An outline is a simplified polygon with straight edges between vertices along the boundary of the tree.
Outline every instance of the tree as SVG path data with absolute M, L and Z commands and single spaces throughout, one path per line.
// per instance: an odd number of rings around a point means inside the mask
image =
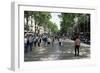
M 33 17 L 35 21 L 35 25 L 42 26 L 43 26 L 45 30 L 47 28 L 47 24 L 51 17 L 51 16 L 50 12 L 40 12 L 36 11 L 34 12 L 33 13 Z M 39 32 L 39 28 L 36 27 L 35 30 L 36 32 L 38 30 Z
M 56 33 L 58 32 L 58 28 L 56 23 L 51 22 L 53 21 L 48 21 L 48 27 L 51 31 L 51 32 L 55 34 Z
M 74 23 L 74 19 L 77 14 L 69 13 L 61 13 L 61 15 L 59 17 L 61 18 L 61 22 L 60 27 L 61 25 L 61 31 L 62 33 L 66 33 L 68 31 L 69 27 L 73 27 Z
M 82 14 L 82 13 L 62 13 L 61 16 L 59 16 L 61 18 L 61 31 L 62 33 L 66 33 L 68 31 L 69 28 L 73 28 L 74 31 L 78 33 L 80 32 L 86 32 L 87 31 L 87 32 L 90 32 L 90 15 L 89 14 Z M 76 23 L 75 20 L 73 19 L 78 18 L 77 25 L 75 26 Z M 74 27 L 74 28 L 73 27 Z

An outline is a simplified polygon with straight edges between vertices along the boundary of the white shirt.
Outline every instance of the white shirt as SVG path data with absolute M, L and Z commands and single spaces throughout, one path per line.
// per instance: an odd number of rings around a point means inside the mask
M 62 42 L 62 39 L 59 39 L 59 42 Z
M 27 41 L 27 38 L 24 38 L 24 42 L 26 45 Z
M 51 40 L 52 39 L 48 38 L 48 42 L 51 42 Z
M 29 40 L 30 44 L 32 41 L 32 37 L 30 35 Z

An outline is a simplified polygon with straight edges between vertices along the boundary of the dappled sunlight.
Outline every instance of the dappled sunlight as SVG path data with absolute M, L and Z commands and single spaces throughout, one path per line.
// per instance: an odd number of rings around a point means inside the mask
M 51 45 L 44 47 L 37 47 L 33 48 L 33 52 L 29 53 L 26 54 L 25 59 L 27 62 L 28 60 L 35 61 L 47 61 L 52 60 L 50 61 L 55 60 L 60 60 L 58 59 L 62 60 L 67 59 L 65 60 L 70 59 L 74 59 L 89 58 L 90 56 L 90 49 L 84 46 L 81 46 L 79 56 L 75 56 L 74 54 L 75 54 L 73 43 L 73 42 L 68 41 L 63 43 L 67 45 L 59 46 L 57 41 L 55 41 L 54 46 L 49 46 Z
M 88 13 L 76 13 L 58 12 L 34 11 L 29 11 L 25 10 L 24 13 L 24 61 L 40 61 L 57 60 L 63 60 L 76 59 L 89 58 L 90 56 L 90 46 L 91 42 L 90 37 L 91 32 L 90 31 L 90 14 Z

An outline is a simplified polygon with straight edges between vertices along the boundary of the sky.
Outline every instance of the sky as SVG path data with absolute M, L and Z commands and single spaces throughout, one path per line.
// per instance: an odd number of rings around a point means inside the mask
M 51 13 L 52 18 L 50 19 L 52 22 L 57 24 L 59 31 L 60 29 L 60 18 L 57 16 L 61 14 L 62 13 Z

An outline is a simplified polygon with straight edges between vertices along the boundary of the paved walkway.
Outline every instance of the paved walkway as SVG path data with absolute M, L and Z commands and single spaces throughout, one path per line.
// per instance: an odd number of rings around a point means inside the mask
M 90 45 L 83 43 L 81 43 L 81 47 L 82 46 L 90 47 Z M 67 39 L 63 41 L 66 41 L 64 42 L 68 41 L 74 43 L 74 41 L 69 39 Z
M 50 45 L 44 46 L 43 43 L 41 47 L 34 47 L 33 45 L 33 49 L 32 52 L 29 52 L 25 54 L 24 59 L 26 61 L 41 61 L 56 60 L 66 60 L 75 59 L 90 58 L 90 45 L 87 45 L 83 43 L 81 43 L 80 52 L 80 56 L 75 57 L 74 54 L 74 41 L 68 39 L 64 39 L 66 40 L 63 40 L 63 45 L 61 46 L 58 45 L 58 41 L 56 40 L 54 43 L 54 45 Z

